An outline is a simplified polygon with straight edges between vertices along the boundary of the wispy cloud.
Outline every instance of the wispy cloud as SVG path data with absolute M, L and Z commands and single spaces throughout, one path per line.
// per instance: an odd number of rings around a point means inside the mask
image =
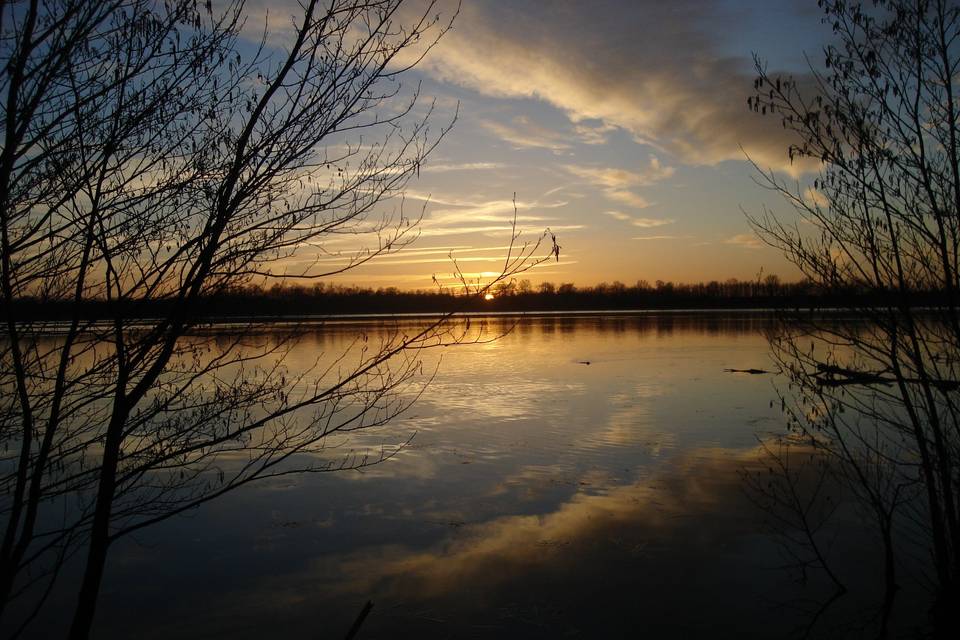
M 574 124 L 574 132 L 580 142 L 589 145 L 599 145 L 607 143 L 609 139 L 609 135 L 620 128 L 615 125 L 609 124 L 602 122 L 595 124 L 591 124 L 584 122 Z
M 430 224 L 490 221 L 509 221 L 514 219 L 514 211 L 528 211 L 532 209 L 550 209 L 565 205 L 567 203 L 540 204 L 529 202 L 515 202 L 508 200 L 495 200 L 486 202 L 466 204 L 454 209 L 442 209 L 433 211 L 426 223 Z M 519 222 L 541 222 L 553 219 L 542 215 L 517 214 L 515 219 Z
M 569 203 L 564 200 L 543 201 L 539 200 L 507 200 L 503 199 L 483 200 L 477 198 L 442 195 L 438 197 L 414 191 L 408 191 L 406 198 L 437 204 L 438 208 L 429 211 L 417 228 L 420 237 L 457 235 L 471 233 L 500 234 L 513 230 L 516 222 L 519 231 L 524 229 L 539 232 L 549 226 L 555 231 L 563 229 L 582 229 L 583 225 L 565 225 L 560 218 L 546 213 L 565 206 Z
M 724 244 L 729 244 L 751 249 L 757 249 L 763 246 L 762 242 L 753 234 L 748 233 L 746 234 L 739 234 L 723 240 Z
M 436 227 L 426 227 L 421 230 L 420 237 L 452 236 L 451 235 L 480 233 L 489 236 L 509 236 L 514 229 L 511 225 L 506 224 L 502 225 L 470 226 Z M 556 232 L 579 230 L 585 228 L 584 225 L 576 224 L 574 225 L 550 225 L 550 229 Z
M 632 217 L 622 212 L 618 211 L 605 211 L 604 213 L 615 219 L 622 221 L 628 221 L 632 220 Z
M 803 193 L 802 196 L 804 202 L 813 207 L 825 208 L 829 206 L 829 199 L 821 192 L 809 186 Z
M 675 221 L 672 219 L 642 218 L 635 218 L 631 220 L 631 224 L 638 227 L 645 228 L 653 228 L 671 224 Z
M 642 196 L 631 191 L 614 189 L 606 189 L 603 194 L 609 199 L 639 209 L 647 208 L 653 204 Z
M 466 222 L 508 222 L 514 220 L 514 213 L 517 212 L 516 222 L 545 222 L 556 219 L 537 214 L 520 214 L 521 211 L 556 209 L 568 205 L 567 201 L 558 201 L 548 202 L 498 199 L 492 200 L 484 200 L 443 195 L 439 196 L 415 191 L 407 191 L 404 198 L 425 202 L 443 207 L 431 210 L 421 224 L 422 228 L 444 224 L 456 224 Z
M 424 265 L 433 265 L 432 269 L 442 269 L 444 264 L 452 269 L 454 264 L 488 264 L 490 269 L 502 268 L 509 248 L 516 255 L 518 245 L 499 244 L 490 246 L 455 245 L 449 248 L 436 247 L 420 248 L 405 248 L 394 253 L 388 253 L 378 256 L 374 265 L 377 270 L 390 275 L 385 277 L 393 278 L 392 273 L 397 266 Z M 352 252 L 344 252 L 339 255 L 306 257 L 275 262 L 277 274 L 332 271 L 352 264 L 351 257 L 364 255 L 362 248 Z M 549 247 L 544 245 L 538 255 L 546 256 Z M 572 264 L 569 253 L 563 264 Z M 552 265 L 561 264 L 553 260 Z M 483 273 L 497 273 L 495 270 Z
M 442 173 L 456 171 L 477 171 L 501 169 L 507 166 L 503 163 L 495 162 L 469 162 L 471 163 L 432 164 L 427 163 L 420 172 L 427 173 Z
M 620 168 L 588 166 L 568 164 L 563 167 L 571 173 L 596 185 L 613 189 L 620 189 L 639 186 L 648 186 L 672 176 L 676 170 L 672 167 L 662 165 L 657 157 L 651 156 L 647 163 L 638 170 L 633 171 Z
M 641 228 L 652 228 L 672 224 L 676 220 L 665 218 L 659 218 L 637 217 L 626 214 L 620 211 L 605 211 L 604 213 L 617 220 L 628 223 Z
M 517 148 L 542 148 L 557 152 L 565 151 L 571 147 L 568 137 L 561 133 L 542 126 L 532 121 L 527 116 L 517 116 L 512 119 L 509 124 L 490 120 L 481 121 L 482 126 L 502 140 Z
M 425 193 L 414 190 L 406 190 L 403 195 L 406 199 L 426 202 L 446 206 L 471 206 L 477 201 L 469 201 L 454 197 L 446 197 L 434 195 L 433 193 Z
M 672 176 L 675 170 L 671 167 L 662 165 L 657 157 L 651 156 L 646 165 L 642 165 L 639 170 L 633 171 L 620 168 L 589 166 L 569 164 L 562 166 L 565 170 L 577 177 L 593 185 L 601 188 L 604 194 L 608 199 L 638 208 L 646 208 L 652 204 L 641 195 L 632 190 L 637 187 L 648 186 Z

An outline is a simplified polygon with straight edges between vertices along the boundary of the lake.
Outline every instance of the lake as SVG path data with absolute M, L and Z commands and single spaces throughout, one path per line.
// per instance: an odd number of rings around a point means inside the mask
M 386 447 L 393 457 L 361 471 L 284 476 L 237 490 L 184 516 L 139 531 L 112 547 L 94 629 L 95 638 L 343 638 L 368 599 L 374 604 L 357 637 L 753 637 L 834 636 L 874 629 L 882 595 L 882 566 L 875 539 L 857 506 L 841 506 L 828 528 L 830 554 L 851 591 L 821 612 L 832 591 L 821 571 L 790 569 L 791 555 L 745 481 L 769 473 L 759 444 L 784 430 L 778 391 L 786 382 L 773 374 L 732 373 L 725 369 L 773 369 L 764 332 L 771 324 L 761 313 L 560 314 L 472 319 L 505 334 L 497 340 L 424 352 L 424 377 L 437 373 L 412 408 L 387 425 L 330 439 L 330 458 Z M 396 325 L 383 320 L 327 322 L 306 331 L 289 357 L 290 368 L 307 367 L 319 354 L 343 352 L 363 332 L 372 339 Z M 31 634 L 61 634 L 73 608 L 69 585 L 77 570 L 70 567 Z M 906 588 L 893 609 L 893 627 L 904 634 L 925 623 L 922 596 Z

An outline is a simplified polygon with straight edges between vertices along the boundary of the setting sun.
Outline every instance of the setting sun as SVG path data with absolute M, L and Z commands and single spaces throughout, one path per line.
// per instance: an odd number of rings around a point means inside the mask
M 484 295 L 484 299 L 488 301 L 492 300 L 495 298 L 494 294 L 488 292 Z

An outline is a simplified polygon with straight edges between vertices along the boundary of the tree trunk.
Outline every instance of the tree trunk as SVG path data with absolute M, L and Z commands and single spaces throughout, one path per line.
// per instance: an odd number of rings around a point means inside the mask
M 110 524 L 113 500 L 116 487 L 116 474 L 126 412 L 117 409 L 112 417 L 106 440 L 93 522 L 87 563 L 69 635 L 71 640 L 87 640 L 93 622 L 100 587 L 105 567 L 107 552 L 110 542 Z

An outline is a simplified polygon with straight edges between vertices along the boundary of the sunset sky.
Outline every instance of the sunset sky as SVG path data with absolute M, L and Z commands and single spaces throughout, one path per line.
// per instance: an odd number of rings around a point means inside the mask
M 789 280 L 799 275 L 776 251 L 760 244 L 749 228 L 743 210 L 759 214 L 763 204 L 781 210 L 786 206 L 773 194 L 756 185 L 745 152 L 761 166 L 775 168 L 803 181 L 785 154 L 789 140 L 778 118 L 753 115 L 745 105 L 753 83 L 752 52 L 760 53 L 772 69 L 803 74 L 806 55 L 818 63 L 827 34 L 814 0 L 547 1 L 465 0 L 452 30 L 404 82 L 407 87 L 422 83 L 422 96 L 436 99 L 435 126 L 442 126 L 460 105 L 458 121 L 407 191 L 407 206 L 429 200 L 415 245 L 342 275 L 337 282 L 369 286 L 430 287 L 433 274 L 443 280 L 451 274 L 450 249 L 464 270 L 476 274 L 497 271 L 509 233 L 514 193 L 524 237 L 534 238 L 546 227 L 557 233 L 561 258 L 526 274 L 535 283 L 545 280 L 590 285 L 603 281 L 697 281 L 756 278 L 761 269 Z M 452 2 L 439 7 L 449 13 Z

